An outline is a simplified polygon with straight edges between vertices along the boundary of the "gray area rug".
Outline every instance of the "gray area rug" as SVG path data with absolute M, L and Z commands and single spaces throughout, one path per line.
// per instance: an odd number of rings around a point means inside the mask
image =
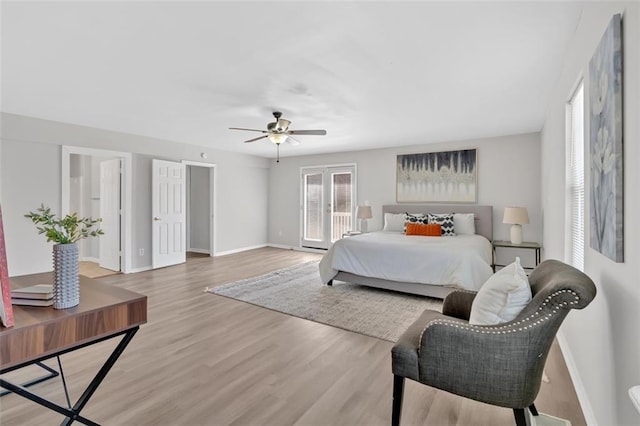
M 539 416 L 528 415 L 531 420 L 531 426 L 571 426 L 571 422 L 567 420 L 556 417 L 542 413 L 539 413 Z
M 287 314 L 336 327 L 389 341 L 395 342 L 401 335 L 426 308 L 441 311 L 442 300 L 367 287 L 337 281 L 331 286 L 323 285 L 320 279 L 317 260 L 283 269 L 260 276 L 230 283 L 208 289 L 208 292 L 228 297 Z

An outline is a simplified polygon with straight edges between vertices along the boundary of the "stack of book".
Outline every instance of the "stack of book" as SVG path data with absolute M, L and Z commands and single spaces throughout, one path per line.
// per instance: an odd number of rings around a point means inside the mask
M 39 284 L 23 288 L 11 290 L 11 299 L 13 305 L 40 306 L 51 306 L 53 303 L 53 290 L 52 285 L 46 284 Z

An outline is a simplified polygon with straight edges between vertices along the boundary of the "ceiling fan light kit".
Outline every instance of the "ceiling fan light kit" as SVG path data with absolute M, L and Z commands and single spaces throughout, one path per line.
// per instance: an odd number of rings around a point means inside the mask
M 278 133 L 272 133 L 267 136 L 270 141 L 277 145 L 281 144 L 281 143 L 285 142 L 288 136 L 286 134 Z
M 260 140 L 266 138 L 268 139 L 277 146 L 277 162 L 279 162 L 279 148 L 281 143 L 288 142 L 295 145 L 299 144 L 299 142 L 289 135 L 326 135 L 326 130 L 289 130 L 290 120 L 281 118 L 282 114 L 281 112 L 275 111 L 273 115 L 276 121 L 267 124 L 267 131 L 263 130 L 243 128 L 237 128 L 233 127 L 228 129 L 235 130 L 251 131 L 263 133 L 265 135 L 245 141 L 245 143 L 248 143 Z

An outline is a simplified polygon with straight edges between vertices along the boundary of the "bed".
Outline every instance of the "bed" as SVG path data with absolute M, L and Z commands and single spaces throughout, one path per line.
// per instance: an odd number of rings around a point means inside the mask
M 435 204 L 429 205 L 399 204 L 401 205 L 384 205 L 382 213 L 398 214 L 405 213 L 415 214 L 424 213 L 441 214 L 446 213 L 473 214 L 475 234 L 457 235 L 453 237 L 434 237 L 408 236 L 401 232 L 378 231 L 349 237 L 336 241 L 320 262 L 320 273 L 323 283 L 331 285 L 334 280 L 434 297 L 443 298 L 455 289 L 477 290 L 492 275 L 492 249 L 491 245 L 493 220 L 492 215 L 492 206 Z

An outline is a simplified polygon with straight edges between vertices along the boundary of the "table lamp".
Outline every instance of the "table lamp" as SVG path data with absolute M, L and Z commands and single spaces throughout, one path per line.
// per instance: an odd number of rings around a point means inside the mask
M 372 218 L 372 211 L 371 206 L 364 205 L 366 206 L 357 206 L 356 212 L 356 216 L 360 221 L 360 230 L 363 234 L 367 232 L 367 219 Z
M 507 207 L 504 212 L 503 223 L 512 225 L 510 230 L 511 238 L 511 243 L 516 244 L 522 244 L 522 224 L 529 224 L 529 219 L 527 209 L 523 207 Z

